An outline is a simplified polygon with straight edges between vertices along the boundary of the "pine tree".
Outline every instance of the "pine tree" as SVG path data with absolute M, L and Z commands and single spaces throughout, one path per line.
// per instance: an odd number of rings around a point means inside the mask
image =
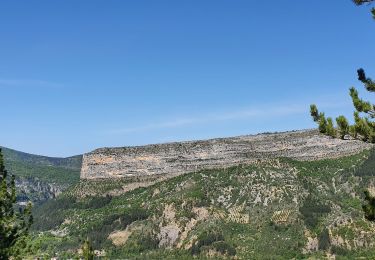
M 369 189 L 367 190 L 365 190 L 365 198 L 366 202 L 362 207 L 364 211 L 365 215 L 365 218 L 370 221 L 375 221 L 375 195 L 373 191 Z
M 328 118 L 327 119 L 326 133 L 329 137 L 330 136 L 334 138 L 337 136 L 336 129 L 334 128 L 333 121 L 331 117 L 330 117 Z
M 375 1 L 375 0 L 353 0 L 353 2 L 357 5 L 369 4 Z M 373 15 L 374 20 L 375 18 L 375 8 L 372 8 L 371 12 Z
M 16 213 L 14 208 L 16 201 L 16 196 L 15 179 L 14 175 L 9 179 L 8 173 L 5 168 L 3 154 L 0 147 L 0 259 L 8 259 L 11 255 L 12 250 L 17 241 L 27 236 L 29 228 L 32 223 L 31 204 L 28 205 L 25 209 L 21 209 Z
M 339 129 L 340 138 L 344 139 L 349 134 L 352 138 L 362 140 L 368 142 L 375 143 L 375 122 L 373 121 L 375 117 L 375 105 L 360 98 L 357 90 L 353 86 L 349 91 L 354 106 L 356 110 L 354 113 L 354 125 L 349 125 L 348 121 L 343 115 L 336 118 L 337 125 Z M 336 131 L 330 118 L 326 119 L 324 113 L 319 113 L 318 109 L 315 104 L 310 106 L 310 113 L 313 119 L 319 126 L 319 131 L 329 136 L 336 137 Z M 367 91 L 371 92 L 375 92 L 375 82 L 370 78 L 366 76 L 364 69 L 361 68 L 357 70 L 358 78 L 364 85 Z M 370 4 L 374 2 L 375 0 L 351 0 L 357 5 Z M 373 17 L 375 20 L 375 8 L 372 8 Z M 360 117 L 362 113 L 363 117 Z
M 339 129 L 340 138 L 344 139 L 349 134 L 352 138 L 361 140 L 367 142 L 375 143 L 375 120 L 375 105 L 360 98 L 357 90 L 353 86 L 349 91 L 355 109 L 354 116 L 354 124 L 350 125 L 347 119 L 342 115 L 336 118 L 337 125 Z M 314 104 L 310 106 L 310 113 L 314 121 L 318 123 L 320 132 L 332 137 L 336 137 L 336 131 L 333 124 L 332 119 L 328 118 L 326 120 L 324 113 L 319 113 L 318 108 Z M 366 77 L 365 71 L 362 69 L 357 70 L 358 78 L 364 85 L 367 91 L 371 92 L 375 92 L 375 82 L 370 78 Z
M 338 124 L 340 137 L 342 139 L 346 138 L 344 137 L 350 133 L 350 128 L 349 124 L 347 120 L 344 116 L 338 116 L 340 117 L 336 118 L 337 126 Z
M 94 252 L 90 242 L 88 238 L 84 241 L 82 248 L 82 252 L 84 260 L 93 260 L 94 258 Z

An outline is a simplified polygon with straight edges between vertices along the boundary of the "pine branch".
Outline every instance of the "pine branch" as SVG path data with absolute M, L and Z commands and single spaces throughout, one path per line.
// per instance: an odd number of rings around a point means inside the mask
M 358 76 L 358 80 L 359 80 L 363 83 L 364 83 L 366 89 L 371 92 L 375 92 L 375 82 L 370 78 L 366 77 L 366 75 L 364 69 L 361 68 L 357 70 Z

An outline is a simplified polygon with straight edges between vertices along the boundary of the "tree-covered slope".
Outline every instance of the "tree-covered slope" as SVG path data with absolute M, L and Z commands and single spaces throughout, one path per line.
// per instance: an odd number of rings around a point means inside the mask
M 375 257 L 375 225 L 365 220 L 361 206 L 363 199 L 363 188 L 373 185 L 372 179 L 375 160 L 374 153 L 366 151 L 356 155 L 337 159 L 303 162 L 286 159 L 277 159 L 224 169 L 206 170 L 183 175 L 145 187 L 130 189 L 131 185 L 140 180 L 107 180 L 82 182 L 72 187 L 61 196 L 35 209 L 34 239 L 27 249 L 29 254 L 66 257 L 78 256 L 82 239 L 89 238 L 97 252 L 110 258 L 149 259 L 184 259 L 213 257 L 217 258 L 258 259 L 320 257 L 329 254 L 348 259 L 361 256 L 368 257 Z M 86 195 L 83 186 L 89 191 Z M 91 192 L 96 189 L 96 196 Z M 125 193 L 121 194 L 121 188 Z
M 56 196 L 71 185 L 77 183 L 79 180 L 80 170 L 82 162 L 82 156 L 77 156 L 65 158 L 54 158 L 29 154 L 6 148 L 2 148 L 4 156 L 5 165 L 8 172 L 16 176 L 16 182 L 18 193 L 18 201 L 22 201 L 31 200 L 35 202 L 41 201 Z

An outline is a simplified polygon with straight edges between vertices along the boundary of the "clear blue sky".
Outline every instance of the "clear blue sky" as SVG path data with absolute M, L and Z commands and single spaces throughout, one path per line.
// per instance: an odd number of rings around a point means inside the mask
M 354 85 L 364 94 L 363 88 L 357 80 L 356 69 L 364 66 L 369 76 L 375 77 L 375 22 L 371 18 L 369 6 L 355 7 L 350 0 L 279 1 L 229 0 L 171 0 L 129 1 L 121 0 L 7 1 L 0 1 L 0 96 L 1 102 L 0 145 L 32 153 L 54 156 L 67 156 L 82 153 L 102 146 L 122 146 L 248 134 L 310 128 L 315 127 L 309 116 L 309 103 L 315 103 L 329 115 L 336 116 L 341 113 L 350 117 L 353 111 L 347 88 Z

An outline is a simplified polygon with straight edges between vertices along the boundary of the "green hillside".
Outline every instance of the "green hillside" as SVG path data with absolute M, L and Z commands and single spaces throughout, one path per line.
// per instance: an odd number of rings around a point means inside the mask
M 10 173 L 16 176 L 19 200 L 31 200 L 35 202 L 53 197 L 70 186 L 78 182 L 79 182 L 80 170 L 82 162 L 82 156 L 77 156 L 65 158 L 54 158 L 29 154 L 6 148 L 2 148 L 2 150 L 4 157 L 6 168 Z
M 37 178 L 46 182 L 62 184 L 71 184 L 77 182 L 79 179 L 79 173 L 82 162 L 82 156 L 77 156 L 65 158 L 57 158 L 34 155 L 6 148 L 2 148 L 6 165 L 8 171 L 20 178 L 25 178 L 30 177 Z
M 143 188 L 138 188 L 123 194 L 118 192 L 131 184 L 131 180 L 84 181 L 74 186 L 56 199 L 50 201 L 35 209 L 34 213 L 33 240 L 26 249 L 28 253 L 37 256 L 59 256 L 63 258 L 78 256 L 82 239 L 88 237 L 99 254 L 105 255 L 110 258 L 143 259 L 189 259 L 195 258 L 278 259 L 304 258 L 311 256 L 320 258 L 329 255 L 335 255 L 340 259 L 351 259 L 355 257 L 375 257 L 375 225 L 365 220 L 361 209 L 363 189 L 369 185 L 370 179 L 374 176 L 375 152 L 366 151 L 357 155 L 338 159 L 304 162 L 287 159 L 272 160 L 251 165 L 241 165 L 227 169 L 207 170 L 184 175 Z M 96 196 L 92 196 L 92 190 L 96 190 Z

